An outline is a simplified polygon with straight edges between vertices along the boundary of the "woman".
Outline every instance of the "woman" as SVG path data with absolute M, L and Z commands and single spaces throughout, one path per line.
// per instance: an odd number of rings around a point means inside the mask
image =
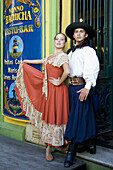
M 15 90 L 18 96 L 22 109 L 27 117 L 29 118 L 30 122 L 40 129 L 41 134 L 40 135 L 43 141 L 47 144 L 46 153 L 46 160 L 48 161 L 52 161 L 53 157 L 51 153 L 51 146 L 59 147 L 60 146 L 64 145 L 64 133 L 69 113 L 69 108 L 68 89 L 64 82 L 64 81 L 70 73 L 70 71 L 68 63 L 68 58 L 66 54 L 65 54 L 63 50 L 65 46 L 67 41 L 67 37 L 62 33 L 58 33 L 55 37 L 54 39 L 54 43 L 55 47 L 54 54 L 50 55 L 48 58 L 39 60 L 24 60 L 22 64 L 23 65 L 20 65 L 19 71 L 17 75 Z M 45 65 L 45 69 L 44 73 L 43 73 L 27 64 L 43 64 Z

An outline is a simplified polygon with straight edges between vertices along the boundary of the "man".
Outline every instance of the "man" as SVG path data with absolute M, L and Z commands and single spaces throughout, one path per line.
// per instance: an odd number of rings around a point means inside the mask
M 66 167 L 70 167 L 73 163 L 76 154 L 77 148 L 82 145 L 80 144 L 85 144 L 86 148 L 86 150 L 90 152 L 91 154 L 95 154 L 96 152 L 96 147 L 94 142 L 94 138 L 96 135 L 96 127 L 94 113 L 92 97 L 92 92 L 91 87 L 94 87 L 96 84 L 96 80 L 98 76 L 99 68 L 99 62 L 95 50 L 88 45 L 89 40 L 93 38 L 95 34 L 95 32 L 92 28 L 91 26 L 86 23 L 80 22 L 76 22 L 71 24 L 66 28 L 66 33 L 69 38 L 75 40 L 76 43 L 72 49 L 68 50 L 69 60 L 70 70 L 71 68 L 70 77 L 68 78 L 69 88 L 70 112 L 70 113 L 66 129 L 65 136 L 63 137 L 69 141 L 71 141 L 69 147 L 66 159 L 65 158 L 64 166 Z

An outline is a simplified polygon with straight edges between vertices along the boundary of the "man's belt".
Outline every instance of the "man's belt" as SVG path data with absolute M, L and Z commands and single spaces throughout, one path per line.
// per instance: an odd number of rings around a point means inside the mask
M 68 77 L 68 84 L 71 85 L 81 85 L 85 84 L 85 80 L 81 77 L 73 76 L 75 77 Z

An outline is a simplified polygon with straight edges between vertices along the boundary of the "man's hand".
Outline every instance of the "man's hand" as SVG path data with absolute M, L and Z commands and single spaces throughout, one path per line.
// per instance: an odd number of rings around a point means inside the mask
M 77 93 L 80 93 L 79 98 L 80 101 L 82 101 L 86 100 L 90 90 L 85 88 L 80 89 L 82 90 L 77 91 Z

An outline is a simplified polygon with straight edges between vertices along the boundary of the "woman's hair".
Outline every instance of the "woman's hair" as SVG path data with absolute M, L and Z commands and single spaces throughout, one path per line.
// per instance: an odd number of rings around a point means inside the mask
M 55 41 L 57 35 L 60 34 L 62 34 L 65 38 L 65 42 L 67 42 L 67 38 L 65 34 L 63 33 L 57 33 L 54 38 Z

